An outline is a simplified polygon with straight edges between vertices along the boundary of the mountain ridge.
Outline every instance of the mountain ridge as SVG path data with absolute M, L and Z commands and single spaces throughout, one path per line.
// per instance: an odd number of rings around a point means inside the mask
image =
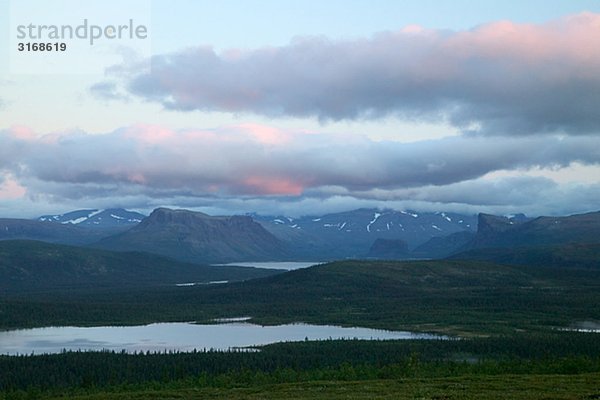
M 434 237 L 465 231 L 474 231 L 477 223 L 477 216 L 446 212 L 419 212 L 408 210 L 363 208 L 344 212 L 295 218 L 283 216 L 271 216 L 253 215 L 265 228 L 285 242 L 292 243 L 301 241 L 302 245 L 295 248 L 295 255 L 300 258 L 317 254 L 321 255 L 321 259 L 361 258 L 368 255 L 371 247 L 377 239 L 405 241 L 411 250 Z
M 49 222 L 82 226 L 93 228 L 104 228 L 118 226 L 133 226 L 142 221 L 146 216 L 140 213 L 120 208 L 111 208 L 107 209 L 85 209 L 72 211 L 63 214 L 45 215 L 38 217 L 36 221 Z
M 203 213 L 186 210 L 174 210 L 166 208 L 157 208 L 139 224 L 124 232 L 101 240 L 94 246 L 110 250 L 123 251 L 136 250 L 159 254 L 182 261 L 199 263 L 233 262 L 238 261 L 269 261 L 286 257 L 285 245 L 249 216 L 210 216 Z

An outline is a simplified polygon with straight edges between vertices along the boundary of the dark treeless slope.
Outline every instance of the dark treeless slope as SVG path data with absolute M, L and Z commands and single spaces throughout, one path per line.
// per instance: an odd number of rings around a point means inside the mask
M 245 280 L 270 275 L 278 271 L 250 268 L 204 266 L 179 262 L 154 255 L 139 253 L 115 253 L 103 250 L 67 246 L 33 241 L 17 240 L 13 241 L 0 241 L 0 293 L 17 293 L 64 289 L 94 289 L 112 287 L 127 287 L 138 288 L 146 286 L 173 285 L 178 283 Z

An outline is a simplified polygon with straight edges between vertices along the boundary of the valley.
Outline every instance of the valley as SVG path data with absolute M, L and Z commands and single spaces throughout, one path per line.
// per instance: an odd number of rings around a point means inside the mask
M 68 329 L 139 329 L 144 326 L 187 326 L 190 321 L 212 330 L 213 324 L 277 329 L 299 323 L 310 324 L 290 343 L 253 343 L 254 351 L 225 352 L 195 346 L 184 348 L 136 347 L 130 354 L 97 339 L 75 336 L 65 341 L 83 350 L 96 343 L 107 351 L 0 357 L 0 396 L 52 398 L 65 393 L 74 398 L 119 398 L 124 395 L 140 398 L 220 398 L 252 398 L 254 392 L 285 398 L 319 398 L 319 393 L 334 399 L 354 387 L 350 398 L 385 398 L 390 386 L 410 396 L 465 398 L 512 398 L 490 392 L 492 387 L 512 382 L 520 390 L 530 390 L 531 398 L 567 398 L 573 393 L 595 397 L 600 369 L 600 350 L 595 331 L 577 331 L 583 326 L 595 326 L 600 320 L 600 244 L 596 239 L 598 213 L 558 218 L 516 219 L 478 215 L 477 231 L 461 231 L 435 237 L 430 248 L 445 248 L 451 258 L 404 260 L 422 246 L 410 247 L 402 239 L 379 237 L 370 250 L 400 260 L 351 259 L 313 264 L 308 262 L 293 270 L 255 267 L 271 250 L 281 265 L 291 265 L 290 235 L 276 234 L 250 218 L 212 217 L 192 212 L 160 209 L 139 223 L 86 247 L 19 239 L 0 240 L 0 328 L 10 335 L 15 328 L 76 327 Z M 332 324 L 343 329 L 370 329 L 392 331 L 388 340 L 359 340 L 326 332 L 320 341 L 307 332 L 310 325 L 323 329 Z M 394 339 L 394 331 L 442 335 L 444 340 Z M 215 238 L 227 237 L 205 257 L 203 248 L 215 247 L 205 233 Z M 377 231 L 377 221 L 369 219 L 363 228 L 367 235 Z M 79 228 L 72 222 L 37 221 L 54 226 Z M 567 389 L 562 397 L 549 389 L 558 383 Z M 181 261 L 202 259 L 228 265 L 212 265 Z M 326 260 L 327 250 L 312 253 L 315 259 Z M 280 223 L 277 229 L 300 230 Z M 107 251 L 123 238 L 120 248 Z M 463 233 L 467 241 L 452 238 Z M 225 332 L 208 336 L 227 337 Z

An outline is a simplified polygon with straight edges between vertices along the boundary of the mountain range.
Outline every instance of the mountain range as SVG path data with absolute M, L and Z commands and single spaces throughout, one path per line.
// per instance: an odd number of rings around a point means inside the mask
M 297 218 L 281 216 L 274 217 L 253 215 L 265 228 L 290 246 L 297 259 L 317 256 L 324 260 L 371 257 L 386 258 L 384 253 L 380 257 L 370 249 L 377 239 L 381 239 L 405 242 L 409 251 L 436 237 L 465 232 L 475 233 L 477 226 L 477 216 L 442 212 L 417 212 L 409 210 L 399 210 L 360 209 L 346 212 Z M 405 257 L 412 257 L 407 250 Z
M 514 249 L 525 247 L 578 244 L 600 243 L 600 212 L 587 213 L 561 217 L 541 217 L 530 219 L 523 216 L 511 217 L 496 216 L 487 214 L 479 214 L 477 232 L 473 235 L 464 235 L 455 234 L 434 239 L 426 243 L 415 250 L 415 254 L 434 254 L 437 259 L 476 249 Z
M 45 215 L 32 220 L 11 218 L 0 218 L 0 240 L 37 240 L 46 242 L 73 245 L 89 245 L 98 241 L 105 237 L 113 235 L 128 229 L 140 223 L 145 216 L 139 213 L 121 209 L 114 209 L 94 210 L 79 210 L 57 215 Z
M 79 210 L 57 215 L 45 215 L 37 218 L 37 221 L 46 222 L 53 222 L 63 224 L 67 224 L 102 229 L 113 227 L 131 227 L 136 225 L 142 221 L 146 216 L 140 213 L 134 211 L 130 211 L 120 208 L 114 208 L 112 209 L 97 209 Z
M 242 267 L 229 268 L 199 265 L 249 261 L 300 260 L 327 261 L 329 257 L 386 259 L 447 258 L 440 263 L 493 263 L 512 266 L 572 269 L 574 274 L 581 274 L 581 269 L 597 270 L 600 266 L 600 212 L 561 217 L 542 217 L 531 219 L 521 216 L 504 217 L 482 214 L 469 220 L 457 214 L 404 212 L 362 209 L 351 212 L 299 219 L 240 216 L 211 216 L 194 211 L 158 208 L 140 222 L 132 221 L 138 217 L 125 211 L 108 210 L 103 213 L 87 210 L 56 216 L 45 216 L 35 220 L 0 219 L 0 266 L 0 293 L 15 295 L 25 293 L 122 288 L 153 287 L 176 284 L 221 282 L 265 277 L 283 272 Z M 444 236 L 434 236 L 419 244 L 413 237 L 410 243 L 402 238 L 409 232 L 421 232 L 420 242 L 430 236 L 432 224 L 451 233 Z M 15 238 L 36 238 L 42 241 L 10 240 Z M 359 283 L 368 277 L 353 277 Z M 64 245 L 59 242 L 69 242 L 77 247 Z
M 575 243 L 600 243 L 600 212 L 563 217 L 548 217 L 528 218 L 521 214 L 506 217 L 483 214 L 469 216 L 455 213 L 362 209 L 319 216 L 294 217 L 249 215 L 239 216 L 211 216 L 198 212 L 158 208 L 147 217 L 139 213 L 120 209 L 96 210 L 80 210 L 58 215 L 45 215 L 34 220 L 12 219 L 0 219 L 0 240 L 25 239 L 98 248 L 116 251 L 141 251 L 161 255 L 185 262 L 200 263 L 224 263 L 248 261 L 280 261 L 287 260 L 322 261 L 351 258 L 400 259 L 442 258 L 481 248 L 507 248 Z

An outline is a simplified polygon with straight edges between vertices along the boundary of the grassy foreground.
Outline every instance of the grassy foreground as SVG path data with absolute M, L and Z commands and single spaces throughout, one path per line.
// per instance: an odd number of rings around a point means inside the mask
M 486 399 L 490 400 L 501 399 L 579 399 L 600 399 L 600 373 L 575 375 L 511 375 L 489 376 L 464 376 L 447 378 L 355 381 L 323 381 L 296 383 L 273 384 L 246 388 L 192 388 L 153 390 L 146 390 L 112 393 L 108 392 L 69 397 L 73 399 L 87 400 L 132 399 L 296 399 L 427 399 L 435 400 L 452 399 Z M 66 397 L 53 397 L 57 399 Z

